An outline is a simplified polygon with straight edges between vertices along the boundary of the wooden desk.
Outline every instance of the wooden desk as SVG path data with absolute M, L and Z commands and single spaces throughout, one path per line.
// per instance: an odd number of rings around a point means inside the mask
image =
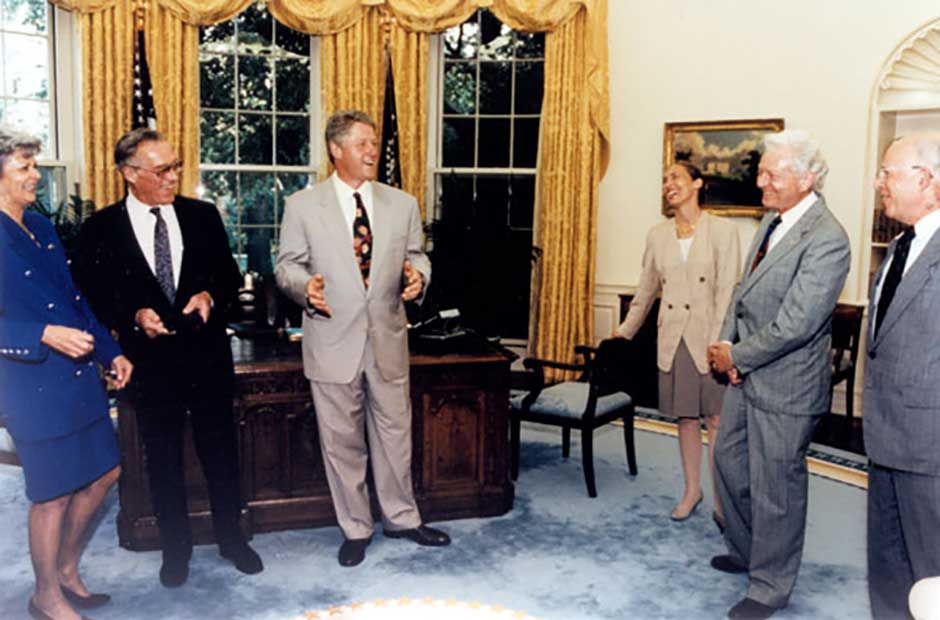
M 511 355 L 482 343 L 465 353 L 441 355 L 413 353 L 411 357 L 411 395 L 413 406 L 413 449 L 412 472 L 415 495 L 424 521 L 503 515 L 513 507 L 514 489 L 508 475 L 508 397 Z M 232 340 L 236 363 L 234 414 L 237 425 L 243 502 L 242 529 L 249 533 L 334 525 L 336 521 L 321 458 L 315 413 L 307 380 L 303 376 L 299 344 L 272 337 L 261 340 Z M 121 406 L 119 414 L 119 434 L 123 472 L 119 483 L 120 509 L 117 520 L 120 545 L 131 550 L 159 549 L 159 539 L 144 466 L 144 456 L 133 409 Z M 187 430 L 184 464 L 191 525 L 196 544 L 213 541 L 207 490 Z M 373 497 L 373 514 L 379 515 Z

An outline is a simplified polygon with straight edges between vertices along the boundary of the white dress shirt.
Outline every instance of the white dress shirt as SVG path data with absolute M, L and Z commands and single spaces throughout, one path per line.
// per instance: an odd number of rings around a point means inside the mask
M 793 207 L 784 212 L 779 214 L 781 221 L 772 234 L 768 242 L 767 252 L 769 252 L 800 219 L 818 199 L 818 195 L 812 191 Z
M 356 202 L 353 194 L 359 192 L 369 219 L 370 227 L 374 237 L 375 223 L 373 201 L 373 190 L 371 182 L 367 181 L 361 184 L 358 189 L 354 189 L 347 184 L 334 172 L 330 177 L 340 206 L 347 223 L 347 230 L 351 242 L 353 238 L 352 228 L 355 217 Z
M 154 244 L 154 230 L 156 218 L 150 211 L 153 206 L 144 204 L 129 190 L 125 202 L 132 227 L 137 241 L 152 272 L 156 275 Z M 161 215 L 167 226 L 174 280 L 174 284 L 178 287 L 184 247 L 180 226 L 173 205 L 156 205 L 160 210 Z
M 938 229 L 940 229 L 940 210 L 935 210 L 924 216 L 914 225 L 915 236 L 912 240 L 904 268 L 903 275 L 910 269 Z M 873 296 L 875 309 L 879 301 L 883 281 L 890 268 L 894 255 L 887 257 L 882 274 L 881 280 L 877 282 Z M 871 317 L 872 329 L 874 329 L 875 317 Z

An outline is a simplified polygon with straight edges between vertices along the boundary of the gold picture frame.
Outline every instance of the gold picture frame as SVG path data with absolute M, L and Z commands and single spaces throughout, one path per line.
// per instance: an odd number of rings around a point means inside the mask
M 765 134 L 778 132 L 784 129 L 784 119 L 777 118 L 720 121 L 682 122 L 666 123 L 664 128 L 663 171 L 677 161 L 688 161 L 702 170 L 705 184 L 700 195 L 700 205 L 705 209 L 723 215 L 761 217 L 764 211 L 761 205 L 761 192 L 756 185 L 757 168 L 762 150 L 762 139 Z M 663 213 L 668 214 L 668 205 L 663 200 Z

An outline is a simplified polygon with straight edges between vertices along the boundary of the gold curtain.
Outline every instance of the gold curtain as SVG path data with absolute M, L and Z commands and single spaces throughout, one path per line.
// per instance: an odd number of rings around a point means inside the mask
M 546 37 L 545 95 L 543 100 L 539 156 L 535 243 L 543 249 L 542 258 L 533 280 L 533 286 L 529 349 L 534 356 L 551 359 L 571 359 L 574 345 L 592 342 L 598 188 L 604 165 L 604 139 L 591 123 L 592 105 L 582 97 L 589 72 L 583 61 L 585 49 L 591 43 L 584 37 L 588 15 L 580 12 Z
M 77 13 L 82 42 L 83 107 L 82 116 L 83 129 L 84 173 L 81 191 L 83 198 L 91 199 L 98 209 L 123 197 L 124 191 L 122 180 L 115 170 L 112 161 L 113 147 L 120 135 L 129 128 L 131 117 L 132 75 L 134 24 L 134 6 L 130 0 L 56 0 L 52 3 L 63 9 Z
M 390 52 L 395 82 L 395 99 L 399 136 L 399 150 L 403 190 L 417 198 L 422 217 L 426 214 L 426 198 L 428 138 L 427 134 L 429 34 L 421 32 L 409 32 L 396 25 L 391 30 Z
M 145 40 L 158 128 L 177 151 L 184 164 L 181 176 L 179 192 L 184 195 L 193 196 L 199 179 L 199 80 L 198 47 L 199 27 L 182 22 L 168 6 L 149 2 L 146 9 L 145 26 Z M 204 12 L 210 7 L 203 7 Z

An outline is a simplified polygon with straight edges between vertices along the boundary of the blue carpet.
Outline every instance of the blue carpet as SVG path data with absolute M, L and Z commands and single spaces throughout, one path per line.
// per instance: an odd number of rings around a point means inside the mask
M 304 611 L 383 598 L 428 597 L 484 603 L 524 611 L 544 620 L 692 618 L 720 618 L 745 594 L 746 576 L 720 574 L 709 567 L 709 558 L 725 549 L 710 517 L 712 507 L 708 498 L 690 520 L 677 524 L 668 519 L 682 480 L 675 439 L 647 432 L 637 432 L 639 476 L 632 478 L 626 471 L 621 428 L 601 429 L 595 441 L 598 499 L 586 497 L 576 433 L 570 460 L 563 460 L 558 432 L 535 425 L 524 426 L 521 469 L 514 510 L 502 517 L 441 523 L 453 538 L 452 546 L 441 549 L 420 548 L 409 542 L 376 536 L 361 567 L 342 569 L 334 559 L 342 537 L 336 527 L 256 535 L 252 543 L 265 562 L 266 571 L 255 577 L 241 575 L 210 546 L 196 548 L 187 585 L 177 590 L 165 590 L 158 584 L 159 552 L 129 552 L 116 546 L 117 493 L 112 493 L 83 560 L 82 572 L 91 588 L 112 593 L 114 603 L 91 614 L 98 620 L 175 619 L 230 619 L 273 620 L 299 617 Z M 790 606 L 775 618 L 849 619 L 869 617 L 864 564 L 865 493 L 857 488 L 813 476 L 810 485 L 809 525 L 802 569 Z M 27 504 L 19 468 L 0 465 L 0 516 L 4 523 L 0 546 L 0 619 L 26 617 L 25 608 L 33 583 L 26 541 Z

